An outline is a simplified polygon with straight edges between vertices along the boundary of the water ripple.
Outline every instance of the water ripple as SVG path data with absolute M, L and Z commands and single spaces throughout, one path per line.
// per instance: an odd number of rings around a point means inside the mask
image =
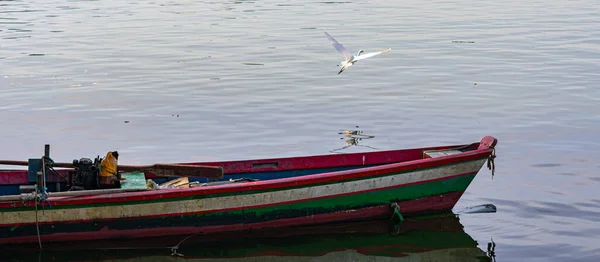
M 93 155 L 110 150 L 123 150 L 123 162 L 135 164 L 326 154 L 346 144 L 336 136 L 339 129 L 358 125 L 377 137 L 364 145 L 385 149 L 428 146 L 479 141 L 484 134 L 498 137 L 496 173 L 492 181 L 489 170 L 483 169 L 462 198 L 460 204 L 495 203 L 499 212 L 490 216 L 464 216 L 465 229 L 482 244 L 493 236 L 506 260 L 599 257 L 595 241 L 600 204 L 597 194 L 600 150 L 600 95 L 598 70 L 600 9 L 596 1 L 430 1 L 313 1 L 180 1 L 123 1 L 1 1 L 0 62 L 0 116 L 4 123 L 1 133 L 3 147 L 11 149 L 9 159 L 26 159 L 38 155 L 41 144 L 52 143 L 54 160 Z M 392 47 L 392 52 L 359 62 L 338 76 L 341 58 L 321 32 L 326 29 L 352 52 Z M 342 152 L 371 149 L 364 147 L 351 147 Z

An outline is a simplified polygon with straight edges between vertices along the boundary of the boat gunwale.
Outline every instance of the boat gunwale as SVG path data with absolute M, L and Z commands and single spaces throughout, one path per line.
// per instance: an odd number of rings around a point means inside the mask
M 425 147 L 377 151 L 336 154 L 307 155 L 301 156 L 294 156 L 278 158 L 253 159 L 220 161 L 212 162 L 187 162 L 179 163 L 177 164 L 192 165 L 221 166 L 251 164 L 261 164 L 284 161 L 307 162 L 317 159 L 342 158 L 340 157 L 350 158 L 359 156 L 372 155 L 405 154 L 414 151 L 418 151 L 422 152 L 425 151 L 444 150 L 458 148 L 475 148 L 466 152 L 475 151 L 480 144 L 479 142 L 468 144 L 463 144 Z M 292 166 L 292 167 L 277 168 L 271 167 L 253 168 L 249 170 L 244 169 L 233 172 L 226 170 L 225 175 L 236 173 L 249 173 L 262 172 L 285 171 L 290 171 L 307 169 L 307 167 Z M 309 169 L 330 168 L 356 166 L 363 166 L 364 164 L 357 163 L 343 164 L 338 163 L 334 164 L 329 163 L 327 164 L 310 166 Z M 371 165 L 378 165 L 412 161 L 421 159 L 422 158 L 402 161 L 394 160 L 381 160 L 369 161 Z M 150 175 L 150 177 L 155 177 L 154 175 Z

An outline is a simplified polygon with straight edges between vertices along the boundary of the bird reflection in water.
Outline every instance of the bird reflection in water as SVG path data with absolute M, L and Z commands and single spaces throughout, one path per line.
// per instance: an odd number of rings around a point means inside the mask
M 345 140 L 346 146 L 332 150 L 329 152 L 336 153 L 341 153 L 336 151 L 339 151 L 345 149 L 352 146 L 361 146 L 366 147 L 377 150 L 379 149 L 366 145 L 362 145 L 358 143 L 364 139 L 369 139 L 374 138 L 374 136 L 368 135 L 363 134 L 363 131 L 359 130 L 358 131 L 359 126 L 356 126 L 356 130 L 350 129 L 352 130 L 342 130 L 338 134 L 344 135 L 339 139 Z

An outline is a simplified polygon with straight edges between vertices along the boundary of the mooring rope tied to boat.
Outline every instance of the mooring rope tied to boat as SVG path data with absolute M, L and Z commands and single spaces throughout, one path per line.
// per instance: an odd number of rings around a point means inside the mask
M 44 202 L 48 203 L 49 207 L 52 207 L 48 199 L 48 196 L 46 180 L 46 164 L 49 164 L 49 169 L 54 161 L 47 156 L 43 156 L 42 159 L 41 181 L 40 181 L 42 188 L 41 190 L 37 182 L 34 187 L 34 191 L 35 211 L 36 229 L 39 247 L 40 247 L 40 250 L 43 250 L 39 225 L 38 210 L 38 200 L 41 204 L 42 210 L 42 215 L 44 215 Z M 22 196 L 22 199 L 26 199 L 27 197 Z
M 495 173 L 495 165 L 494 160 L 496 157 L 496 152 L 495 154 L 496 149 L 494 147 L 492 150 L 492 154 L 488 157 L 487 166 L 490 171 L 491 169 L 492 181 Z
M 404 218 L 400 212 L 399 207 L 399 206 L 396 202 L 392 202 L 394 203 L 391 203 L 391 208 L 393 209 L 392 216 L 390 219 L 393 220 L 394 218 L 398 218 L 399 222 L 405 221 L 404 220 Z
M 37 191 L 37 183 L 35 186 L 34 197 L 35 195 L 35 212 L 36 226 L 38 242 L 41 251 L 43 249 L 42 246 L 40 234 L 39 225 L 38 215 L 38 211 L 37 204 L 38 206 Z
M 177 252 L 178 249 L 181 244 L 189 238 L 195 236 L 199 234 L 197 233 L 195 234 L 193 234 L 186 237 L 182 240 L 176 245 L 172 247 L 166 247 L 171 249 L 171 253 L 172 251 L 171 256 L 175 256 L 174 255 L 182 257 L 185 256 L 182 254 Z

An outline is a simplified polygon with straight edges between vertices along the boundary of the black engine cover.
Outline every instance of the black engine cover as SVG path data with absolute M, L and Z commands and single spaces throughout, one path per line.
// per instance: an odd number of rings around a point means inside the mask
M 73 186 L 72 190 L 84 190 L 99 189 L 98 175 L 99 177 L 99 166 L 101 159 L 97 158 L 93 161 L 88 158 L 82 158 L 79 160 L 73 160 L 73 164 L 76 172 L 73 178 Z

